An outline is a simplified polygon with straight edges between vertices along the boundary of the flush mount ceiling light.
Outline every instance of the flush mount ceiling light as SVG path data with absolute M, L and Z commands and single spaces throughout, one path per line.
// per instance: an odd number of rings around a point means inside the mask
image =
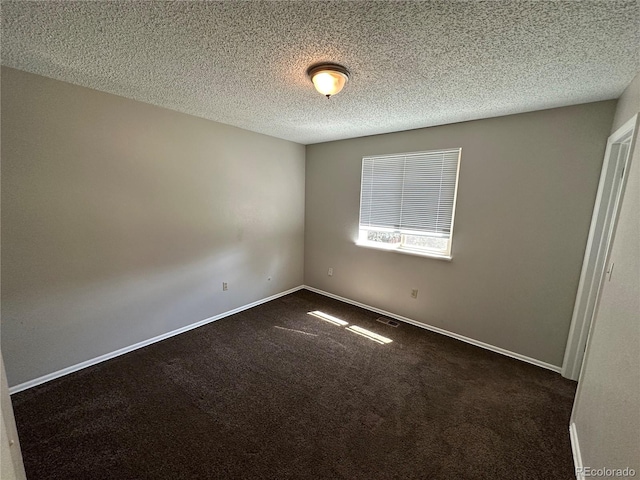
M 326 63 L 328 64 L 321 64 L 310 67 L 307 72 L 317 91 L 329 98 L 342 90 L 349 78 L 349 72 L 345 67 L 335 64 Z

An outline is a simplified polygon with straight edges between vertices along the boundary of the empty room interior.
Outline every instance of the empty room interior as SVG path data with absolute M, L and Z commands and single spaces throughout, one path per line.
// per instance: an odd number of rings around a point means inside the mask
M 1 269 L 2 449 L 1 479 L 536 479 L 633 478 L 640 473 L 640 254 L 640 4 L 637 0 L 355 1 L 90 2 L 1 1 Z

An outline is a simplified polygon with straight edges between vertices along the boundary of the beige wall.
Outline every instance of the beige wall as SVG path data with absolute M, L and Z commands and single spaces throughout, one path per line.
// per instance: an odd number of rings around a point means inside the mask
M 303 280 L 303 263 L 305 150 L 303 146 L 115 96 L 7 68 L 2 68 L 2 347 L 10 386 L 15 385 L 139 342 L 300 285 Z M 222 292 L 222 281 L 229 283 L 229 291 Z
M 575 424 L 584 467 L 596 468 L 633 468 L 640 475 L 640 225 L 640 142 L 636 139 L 619 218 L 608 263 L 615 263 L 610 282 L 605 280 L 600 292 L 599 303 L 591 329 L 575 402 L 572 420 Z M 640 73 L 620 98 L 616 114 L 615 130 L 636 113 L 640 112 Z
M 307 146 L 305 241 L 305 284 L 311 286 L 560 367 L 562 362 L 604 151 L 615 108 L 615 100 L 550 110 Z M 462 146 L 459 188 L 451 262 L 361 248 L 354 245 L 358 229 L 359 195 L 362 156 L 426 150 Z M 412 288 L 419 289 L 418 300 L 410 297 Z M 334 267 L 334 276 L 327 276 L 327 268 Z

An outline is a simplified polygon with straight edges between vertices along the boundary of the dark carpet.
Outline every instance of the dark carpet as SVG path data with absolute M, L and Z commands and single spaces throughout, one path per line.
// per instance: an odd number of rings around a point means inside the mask
M 395 328 L 376 321 L 379 315 L 303 290 L 12 396 L 27 475 L 30 480 L 53 479 L 435 479 L 574 479 L 568 425 L 576 385 L 557 374 L 404 323 Z M 393 340 L 385 345 L 307 313 L 316 309 Z

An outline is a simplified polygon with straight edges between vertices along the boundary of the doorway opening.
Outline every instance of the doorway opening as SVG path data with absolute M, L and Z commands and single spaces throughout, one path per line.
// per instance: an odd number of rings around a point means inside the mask
M 584 258 L 562 369 L 562 376 L 575 380 L 579 378 L 588 336 L 605 272 L 613 234 L 617 220 L 622 195 L 624 191 L 631 153 L 633 149 L 637 131 L 637 114 L 613 133 L 608 139 Z

